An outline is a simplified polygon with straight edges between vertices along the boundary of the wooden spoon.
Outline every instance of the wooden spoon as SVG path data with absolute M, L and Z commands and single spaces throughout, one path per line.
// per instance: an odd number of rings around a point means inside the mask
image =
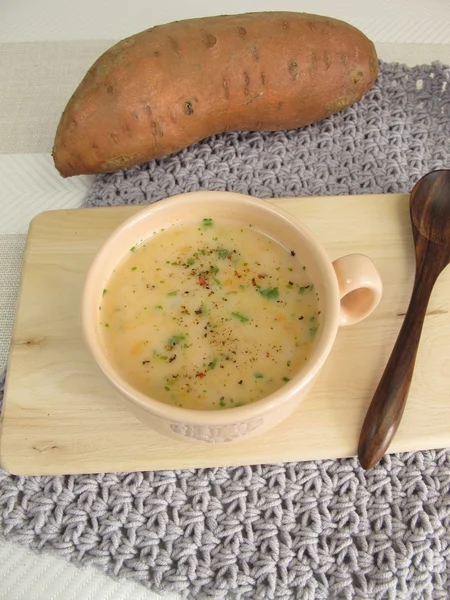
M 413 290 L 406 315 L 391 355 L 375 393 L 365 418 L 359 439 L 358 454 L 360 463 L 364 469 L 369 469 L 376 465 L 388 448 L 399 426 L 406 402 L 413 374 L 415 361 L 427 307 L 435 282 L 442 271 L 450 262 L 450 170 L 437 170 L 426 175 L 417 182 L 410 195 L 410 215 L 415 246 L 416 268 Z

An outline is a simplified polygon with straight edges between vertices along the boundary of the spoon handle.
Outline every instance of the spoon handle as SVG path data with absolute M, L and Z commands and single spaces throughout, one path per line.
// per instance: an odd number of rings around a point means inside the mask
M 412 379 L 417 352 L 427 308 L 434 282 L 429 273 L 425 273 L 420 269 L 416 276 L 410 301 L 406 315 L 390 357 L 374 395 L 363 424 L 359 440 L 358 455 L 361 466 L 365 469 L 369 469 L 376 465 L 383 456 L 390 444 L 399 426 L 403 413 Z

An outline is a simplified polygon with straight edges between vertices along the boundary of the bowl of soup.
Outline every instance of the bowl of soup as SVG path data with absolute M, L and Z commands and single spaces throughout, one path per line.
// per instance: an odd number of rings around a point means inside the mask
M 347 255 L 332 263 L 323 247 L 306 226 L 289 213 L 268 201 L 236 193 L 206 191 L 181 194 L 144 207 L 124 222 L 106 239 L 89 268 L 84 285 L 82 301 L 82 323 L 84 338 L 91 355 L 104 375 L 120 393 L 136 416 L 156 431 L 168 436 L 206 443 L 227 443 L 258 435 L 280 423 L 299 407 L 331 351 L 339 326 L 353 324 L 368 316 L 378 306 L 382 291 L 381 279 L 370 258 L 357 254 Z

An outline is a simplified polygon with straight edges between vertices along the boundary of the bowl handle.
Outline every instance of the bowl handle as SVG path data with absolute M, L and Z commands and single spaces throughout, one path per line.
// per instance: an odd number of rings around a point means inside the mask
M 333 264 L 339 286 L 340 302 L 340 326 L 348 326 L 359 322 L 371 314 L 378 305 L 381 299 L 383 287 L 381 278 L 376 268 L 371 259 L 362 254 L 349 254 L 335 260 Z

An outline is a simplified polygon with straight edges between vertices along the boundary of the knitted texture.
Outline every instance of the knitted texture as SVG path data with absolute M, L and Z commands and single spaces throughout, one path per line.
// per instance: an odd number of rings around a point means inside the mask
M 112 576 L 130 577 L 155 590 L 172 590 L 191 600 L 221 599 L 284 600 L 442 600 L 450 598 L 450 450 L 387 455 L 372 471 L 364 472 L 356 459 L 348 459 L 247 467 L 50 477 L 19 477 L 0 472 L 0 524 L 4 538 L 41 550 L 55 552 L 78 564 L 94 564 Z M 261 197 L 392 192 L 408 192 L 420 176 L 433 169 L 450 167 L 450 68 L 437 64 L 413 68 L 383 63 L 376 86 L 358 104 L 322 122 L 292 132 L 230 134 L 214 136 L 178 153 L 122 172 L 97 177 L 86 203 L 90 206 L 148 203 L 180 192 L 200 189 L 231 190 Z

